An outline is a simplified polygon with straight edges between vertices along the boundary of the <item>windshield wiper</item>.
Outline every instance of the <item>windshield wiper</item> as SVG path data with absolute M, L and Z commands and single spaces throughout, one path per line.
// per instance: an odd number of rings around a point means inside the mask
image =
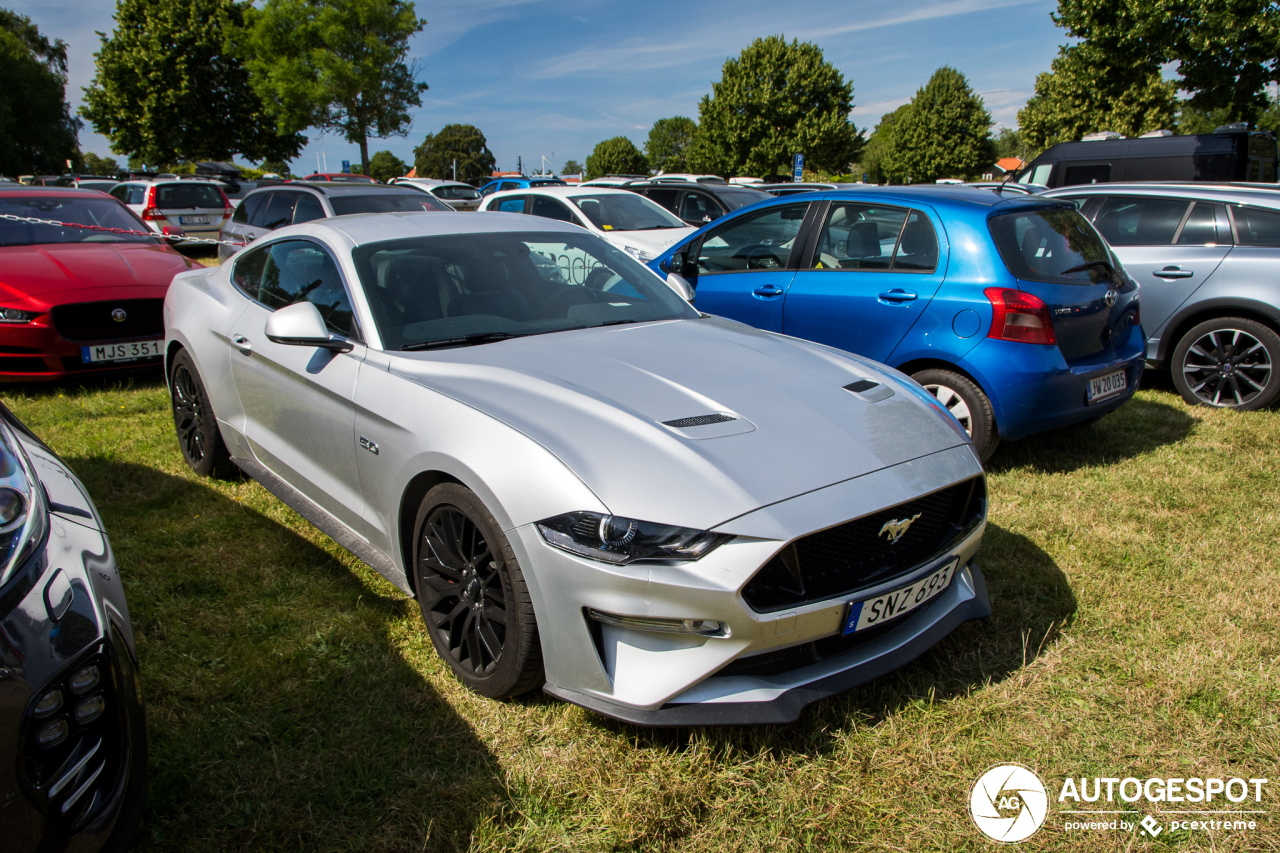
M 422 342 L 403 345 L 400 351 L 415 351 L 447 347 L 476 345 L 525 336 L 528 333 L 496 332 L 480 332 L 454 338 Z
M 1110 277 L 1114 278 L 1116 273 L 1114 268 L 1108 261 L 1102 260 L 1097 260 L 1093 261 L 1088 261 L 1064 270 L 1059 273 L 1059 275 L 1066 275 L 1075 272 L 1083 271 L 1092 268 L 1099 267 L 1105 269 L 1108 273 Z

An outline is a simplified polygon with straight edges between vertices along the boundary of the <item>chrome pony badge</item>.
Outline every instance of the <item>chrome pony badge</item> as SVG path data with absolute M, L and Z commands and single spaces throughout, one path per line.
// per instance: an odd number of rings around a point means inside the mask
M 119 323 L 124 322 L 127 318 L 127 312 L 121 308 L 116 308 L 111 312 L 111 316 L 114 321 Z
M 918 513 L 910 518 L 893 520 L 885 523 L 880 530 L 878 535 L 885 536 L 890 540 L 890 544 L 894 544 L 905 534 L 912 523 L 920 517 L 922 513 Z

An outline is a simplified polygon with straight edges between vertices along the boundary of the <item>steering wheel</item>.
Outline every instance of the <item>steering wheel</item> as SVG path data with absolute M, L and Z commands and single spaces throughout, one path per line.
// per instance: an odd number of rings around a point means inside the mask
M 753 244 L 740 249 L 734 254 L 734 258 L 746 258 L 748 269 L 774 269 L 782 267 L 782 260 L 774 254 L 771 247 L 764 244 Z

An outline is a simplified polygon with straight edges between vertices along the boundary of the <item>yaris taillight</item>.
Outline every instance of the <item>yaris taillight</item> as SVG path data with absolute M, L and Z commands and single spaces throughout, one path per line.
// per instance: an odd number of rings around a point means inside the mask
M 993 315 L 988 337 L 1008 341 L 1036 344 L 1057 344 L 1052 320 L 1048 306 L 1036 296 L 1019 290 L 1007 288 L 985 288 L 984 293 L 992 305 Z

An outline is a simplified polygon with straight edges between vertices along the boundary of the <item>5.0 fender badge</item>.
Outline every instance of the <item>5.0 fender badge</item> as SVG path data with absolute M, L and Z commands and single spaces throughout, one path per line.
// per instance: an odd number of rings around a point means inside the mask
M 890 540 L 890 545 L 895 544 L 903 536 L 914 521 L 921 517 L 922 513 L 918 513 L 911 518 L 899 519 L 893 520 L 885 523 L 880 530 L 878 535 L 885 536 Z

